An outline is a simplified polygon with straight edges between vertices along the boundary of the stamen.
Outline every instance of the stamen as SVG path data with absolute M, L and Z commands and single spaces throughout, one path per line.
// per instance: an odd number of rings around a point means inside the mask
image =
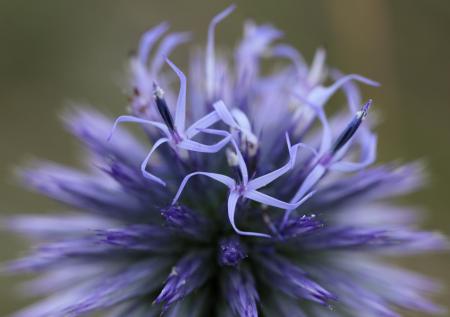
M 239 163 L 239 160 L 237 155 L 233 150 L 229 149 L 227 149 L 226 152 L 227 162 L 229 166 L 233 167 L 237 167 Z
M 231 110 L 232 115 L 236 122 L 237 122 L 238 126 L 242 128 L 240 138 L 240 149 L 247 154 L 248 157 L 253 158 L 257 154 L 259 146 L 258 142 L 258 138 L 252 133 L 251 124 L 248 118 L 245 113 L 238 109 L 236 108 Z
M 242 175 L 241 171 L 239 167 L 239 159 L 238 155 L 234 151 L 229 148 L 227 148 L 226 151 L 226 156 L 228 165 L 231 167 L 236 174 L 237 177 L 242 181 L 243 178 Z
M 365 118 L 372 103 L 372 100 L 369 100 L 362 108 L 361 110 L 357 112 L 352 120 L 341 134 L 337 139 L 332 149 L 332 153 L 334 154 L 338 151 L 350 140 L 357 130 L 362 122 Z
M 164 98 L 164 92 L 156 83 L 153 84 L 154 88 L 153 96 L 159 112 L 163 120 L 171 132 L 174 132 L 175 130 L 173 118 L 170 112 L 166 102 Z

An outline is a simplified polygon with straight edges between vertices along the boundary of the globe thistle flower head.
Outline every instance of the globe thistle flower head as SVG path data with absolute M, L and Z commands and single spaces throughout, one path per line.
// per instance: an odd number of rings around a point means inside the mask
M 385 257 L 420 253 L 446 248 L 446 240 L 437 233 L 418 231 L 413 210 L 391 204 L 388 198 L 413 191 L 421 185 L 420 165 L 375 165 L 377 141 L 369 111 L 373 101 L 363 102 L 357 83 L 378 87 L 376 82 L 359 75 L 345 75 L 326 66 L 324 50 L 318 50 L 311 65 L 290 45 L 281 43 L 282 32 L 270 25 L 246 23 L 243 37 L 231 57 L 216 50 L 215 32 L 233 10 L 233 5 L 215 16 L 208 27 L 206 48 L 193 57 L 188 73 L 168 58 L 173 49 L 191 39 L 188 33 L 167 33 L 170 25 L 162 23 L 143 34 L 136 55 L 130 59 L 130 112 L 113 120 L 91 109 L 77 108 L 65 116 L 66 128 L 87 147 L 86 172 L 52 163 L 39 163 L 23 170 L 21 176 L 27 186 L 70 207 L 71 212 L 59 215 L 21 216 L 8 219 L 8 227 L 31 238 L 36 245 L 29 255 L 7 265 L 10 271 L 39 273 L 24 288 L 27 293 L 48 297 L 16 314 L 22 317 L 81 316 L 96 312 L 110 316 L 396 316 L 404 309 L 437 314 L 442 309 L 426 298 L 439 287 L 427 278 L 383 262 Z M 346 97 L 347 106 L 330 116 L 331 98 L 339 92 Z M 139 125 L 148 142 L 143 143 L 122 127 L 124 123 Z M 271 60 L 275 67 L 268 73 L 261 71 L 262 60 Z

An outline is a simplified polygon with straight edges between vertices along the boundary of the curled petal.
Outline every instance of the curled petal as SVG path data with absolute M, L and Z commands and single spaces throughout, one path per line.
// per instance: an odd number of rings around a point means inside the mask
M 270 235 L 262 233 L 243 231 L 238 229 L 235 223 L 235 216 L 236 206 L 238 201 L 240 197 L 240 194 L 232 190 L 228 198 L 228 216 L 230 223 L 235 231 L 239 234 L 241 235 L 259 237 L 268 238 L 272 237 Z
M 177 75 L 180 81 L 180 87 L 177 102 L 175 116 L 175 126 L 180 132 L 185 130 L 186 108 L 186 88 L 187 84 L 186 81 L 186 77 L 182 71 L 174 64 L 167 58 L 166 61 L 172 69 Z
M 160 146 L 165 143 L 169 141 L 169 139 L 165 138 L 160 138 L 162 139 L 157 140 L 147 155 L 142 163 L 140 168 L 143 176 L 148 179 L 156 182 L 162 185 L 163 186 L 167 185 L 166 184 L 162 179 L 146 171 L 146 168 L 151 157 L 155 150 Z
M 260 268 L 260 274 L 261 278 L 272 286 L 280 290 L 286 294 L 293 297 L 307 299 L 327 306 L 331 300 L 336 300 L 336 297 L 329 291 L 313 280 L 311 278 L 308 274 L 299 267 L 287 259 L 271 253 L 271 256 L 266 257 L 260 256 L 257 257 Z
M 305 61 L 302 55 L 293 47 L 289 45 L 285 44 L 281 44 L 274 46 L 271 51 L 271 53 L 275 56 L 287 58 L 292 61 L 293 64 L 298 71 L 301 72 L 305 71 L 307 66 Z
M 338 171 L 345 172 L 354 172 L 364 168 L 370 165 L 375 161 L 376 157 L 377 138 L 376 135 L 370 134 L 368 137 L 367 143 L 364 147 L 361 160 L 358 162 L 348 162 L 344 161 L 333 163 L 328 169 Z
M 343 85 L 350 81 L 358 81 L 366 84 L 371 86 L 378 87 L 379 83 L 362 76 L 355 74 L 351 74 L 343 77 L 339 79 L 329 87 L 318 86 L 311 91 L 306 98 L 313 104 L 314 104 L 321 108 Z
M 191 125 L 185 132 L 186 137 L 189 139 L 193 138 L 195 136 L 203 130 L 211 126 L 220 120 L 220 118 L 217 113 L 216 111 L 213 111 L 208 114 L 204 116 Z
M 181 32 L 179 33 L 174 33 L 169 35 L 163 40 L 156 53 L 151 65 L 150 70 L 150 74 L 152 74 L 152 77 L 156 76 L 159 72 L 164 63 L 165 58 L 171 53 L 173 49 L 182 44 L 189 41 L 191 37 L 190 33 L 186 32 Z
M 257 191 L 255 190 L 251 190 L 253 191 L 249 191 L 245 192 L 244 197 L 261 203 L 270 206 L 282 209 L 293 210 L 297 208 L 302 204 L 314 194 L 314 192 L 309 193 L 309 194 L 304 197 L 299 201 L 295 203 L 288 203 L 275 198 Z
M 168 128 L 163 124 L 159 122 L 147 120 L 146 119 L 142 119 L 132 116 L 125 115 L 118 117 L 114 123 L 114 124 L 108 137 L 107 140 L 111 139 L 118 125 L 118 124 L 128 122 L 135 123 L 139 123 L 153 126 L 161 130 L 166 136 L 170 137 L 170 134 Z
M 308 82 L 312 85 L 317 85 L 322 79 L 324 75 L 325 70 L 325 66 L 326 52 L 323 48 L 319 48 L 316 52 L 307 78 Z
M 302 184 L 296 193 L 291 200 L 292 201 L 296 201 L 302 198 L 309 191 L 310 191 L 313 187 L 320 179 L 325 173 L 326 172 L 326 168 L 318 163 L 313 169 L 306 177 Z
M 288 148 L 290 157 L 288 162 L 284 165 L 278 169 L 267 174 L 253 179 L 248 183 L 247 188 L 249 190 L 256 190 L 265 186 L 269 184 L 286 173 L 288 171 L 293 168 L 296 159 L 298 148 L 301 147 L 311 149 L 305 145 L 300 143 L 293 146 L 291 146 L 290 141 L 287 134 L 286 136 Z M 312 149 L 313 153 L 315 151 Z
M 139 60 L 145 65 L 147 62 L 148 56 L 153 46 L 156 42 L 162 35 L 164 33 L 168 30 L 169 26 L 168 22 L 164 22 L 146 32 L 142 37 L 139 47 L 138 56 Z
M 226 145 L 230 142 L 231 136 L 232 135 L 230 135 L 213 144 L 209 145 L 204 144 L 191 140 L 183 140 L 180 144 L 179 142 L 178 147 L 191 151 L 199 152 L 204 153 L 215 153 L 219 151 Z
M 215 53 L 215 29 L 218 24 L 230 14 L 233 12 L 236 7 L 235 5 L 231 5 L 223 11 L 216 15 L 212 20 L 208 28 L 208 37 L 206 51 L 206 76 L 207 92 L 210 98 L 211 98 L 215 88 Z
M 229 188 L 234 188 L 235 184 L 236 185 L 235 181 L 231 178 L 227 176 L 220 174 L 215 173 L 199 172 L 193 172 L 195 173 L 188 174 L 183 180 L 171 204 L 175 204 L 178 200 L 183 190 L 190 178 L 197 175 L 201 175 L 206 176 L 220 182 L 225 185 Z
M 223 122 L 230 126 L 231 127 L 236 129 L 240 129 L 239 125 L 236 122 L 233 117 L 233 116 L 225 104 L 221 99 L 213 104 L 213 107 Z

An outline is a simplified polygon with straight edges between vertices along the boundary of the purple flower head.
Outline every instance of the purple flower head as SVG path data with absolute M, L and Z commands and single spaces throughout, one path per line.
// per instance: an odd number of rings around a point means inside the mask
M 130 112 L 112 120 L 90 109 L 76 109 L 65 117 L 66 127 L 88 148 L 85 171 L 48 163 L 38 163 L 22 170 L 21 176 L 28 187 L 69 207 L 70 214 L 15 217 L 6 221 L 9 228 L 30 238 L 35 245 L 30 254 L 7 265 L 11 272 L 36 272 L 39 276 L 25 285 L 24 291 L 47 298 L 15 314 L 22 317 L 83 316 L 99 313 L 114 316 L 326 316 L 399 316 L 400 309 L 436 313 L 442 310 L 426 298 L 438 289 L 435 283 L 417 274 L 383 263 L 383 257 L 415 254 L 447 248 L 446 239 L 437 233 L 418 231 L 414 210 L 393 205 L 388 198 L 415 190 L 421 183 L 421 170 L 418 164 L 404 165 L 389 164 L 375 166 L 377 140 L 370 114 L 372 101 L 363 102 L 358 84 L 378 86 L 376 82 L 355 74 L 346 75 L 325 65 L 325 52 L 319 48 L 310 66 L 294 47 L 281 42 L 282 32 L 268 24 L 245 23 L 243 38 L 230 56 L 216 49 L 215 34 L 233 10 L 233 5 L 213 18 L 208 28 L 206 48 L 193 56 L 188 72 L 167 58 L 175 48 L 191 39 L 188 33 L 168 33 L 169 25 L 163 23 L 144 33 L 135 56 L 131 57 L 129 74 Z M 120 125 L 125 122 L 139 125 L 148 142 L 141 142 Z M 336 112 L 331 98 L 336 94 L 344 94 L 348 106 Z M 277 63 L 271 71 L 261 71 L 262 61 Z

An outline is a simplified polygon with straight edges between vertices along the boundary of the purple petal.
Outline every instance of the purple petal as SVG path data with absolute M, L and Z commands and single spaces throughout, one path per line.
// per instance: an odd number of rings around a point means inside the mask
M 327 306 L 331 300 L 336 300 L 336 297 L 313 280 L 302 270 L 296 265 L 285 258 L 272 254 L 270 256 L 258 255 L 257 258 L 260 269 L 260 278 L 270 285 L 293 297 L 307 299 Z
M 224 295 L 233 312 L 238 316 L 245 317 L 258 317 L 257 302 L 260 301 L 253 276 L 249 270 L 245 268 L 234 268 L 232 269 L 228 269 L 224 271 L 222 279 L 222 286 Z
M 198 120 L 188 128 L 185 132 L 186 138 L 191 139 L 199 133 L 200 133 L 202 129 L 205 129 L 211 126 L 220 120 L 220 119 L 216 111 L 213 111 Z
M 142 35 L 141 40 L 139 46 L 138 56 L 141 63 L 145 65 L 147 62 L 149 54 L 153 46 L 160 37 L 168 30 L 169 26 L 168 22 L 164 22 L 149 30 Z
M 234 188 L 235 184 L 236 184 L 234 180 L 231 178 L 227 176 L 220 174 L 215 173 L 199 172 L 195 172 L 185 176 L 172 202 L 172 205 L 176 204 L 187 183 L 191 177 L 198 175 L 202 175 L 213 179 L 225 185 L 229 188 Z
M 294 238 L 301 237 L 306 234 L 314 232 L 324 227 L 324 224 L 317 220 L 317 218 L 314 214 L 310 216 L 304 215 L 300 216 L 290 217 L 283 226 L 279 226 L 282 228 L 279 232 L 280 236 L 284 239 L 290 239 Z
M 117 249 L 144 251 L 149 251 L 157 253 L 170 253 L 180 249 L 181 246 L 178 245 L 174 236 L 170 231 L 161 226 L 153 225 L 137 224 L 122 228 L 95 230 L 97 242 L 110 246 L 112 250 Z
M 235 216 L 236 206 L 239 199 L 241 195 L 235 191 L 231 191 L 229 196 L 228 199 L 227 207 L 228 213 L 228 217 L 231 225 L 236 232 L 241 235 L 248 236 L 253 236 L 257 237 L 270 238 L 271 236 L 267 234 L 255 232 L 245 231 L 238 229 L 235 223 Z
M 163 280 L 162 277 L 164 273 L 168 271 L 170 263 L 170 259 L 160 259 L 156 258 L 150 260 L 142 261 L 128 266 L 120 272 L 98 281 L 91 286 L 91 290 L 81 298 L 74 304 L 64 309 L 64 313 L 79 315 L 95 310 L 108 308 L 129 299 L 149 294 L 158 288 Z
M 81 235 L 96 229 L 108 228 L 112 226 L 114 222 L 111 220 L 89 215 L 81 215 L 60 215 L 56 216 L 44 215 L 24 215 L 11 217 L 1 221 L 4 226 L 9 230 L 20 233 L 26 236 L 43 239 L 68 237 Z
M 142 174 L 145 178 L 155 182 L 163 186 L 166 186 L 166 183 L 160 178 L 146 171 L 147 166 L 152 155 L 157 148 L 163 144 L 168 142 L 170 141 L 166 138 L 161 138 L 156 141 L 152 147 L 150 151 L 142 162 L 140 168 Z
M 307 67 L 306 63 L 302 55 L 293 47 L 289 45 L 285 44 L 281 44 L 274 46 L 271 51 L 271 53 L 275 56 L 280 57 L 284 57 L 290 59 L 295 67 L 296 70 L 301 74 L 302 74 L 306 71 Z
M 107 141 L 108 136 L 111 132 L 112 120 L 94 110 L 81 108 L 83 109 L 75 109 L 63 115 L 64 122 L 68 130 L 78 138 L 82 142 L 94 153 L 99 157 L 103 159 L 107 157 L 114 158 L 133 167 L 138 166 L 140 161 L 145 154 L 145 148 L 139 143 L 137 139 L 123 129 L 120 129 L 115 132 L 116 136 L 113 140 Z
M 155 127 L 159 129 L 168 137 L 172 136 L 171 135 L 167 127 L 162 123 L 154 121 L 138 118 L 133 116 L 123 115 L 124 116 L 119 116 L 114 123 L 114 124 L 108 137 L 107 136 L 107 140 L 111 139 L 115 131 L 120 123 L 138 123 Z
M 323 79 L 326 65 L 325 67 L 326 52 L 324 49 L 320 48 L 318 49 L 317 49 L 311 66 L 310 69 L 307 80 L 311 86 L 314 86 L 320 83 Z
M 215 73 L 215 30 L 218 24 L 230 14 L 232 13 L 236 6 L 232 5 L 227 8 L 215 16 L 210 23 L 208 29 L 208 37 L 206 51 L 206 75 L 207 93 L 209 98 L 212 98 L 215 91 L 216 74 Z
M 427 232 L 418 232 L 407 229 L 397 228 L 393 229 L 373 228 L 335 227 L 326 228 L 309 237 L 305 237 L 301 242 L 302 248 L 309 249 L 334 249 L 359 250 L 363 248 L 367 250 L 373 249 L 385 253 L 391 252 L 396 255 L 417 252 L 431 251 L 448 248 L 448 244 L 445 238 L 441 235 Z
M 217 142 L 213 144 L 209 145 L 204 144 L 194 141 L 185 139 L 180 144 L 179 142 L 178 147 L 191 151 L 203 153 L 216 153 L 219 151 L 230 142 L 231 135 L 228 135 L 228 136 Z
M 325 104 L 338 90 L 342 88 L 343 85 L 350 81 L 358 81 L 371 86 L 378 87 L 379 83 L 376 82 L 362 76 L 355 74 L 351 74 L 343 77 L 339 79 L 329 87 L 318 86 L 311 91 L 306 98 L 310 102 L 315 105 L 316 105 L 321 109 Z
M 186 114 L 186 90 L 187 82 L 186 77 L 182 71 L 174 64 L 168 59 L 165 60 L 176 74 L 180 82 L 180 87 L 176 106 L 175 119 L 175 125 L 176 129 L 180 132 L 184 132 L 185 128 Z
M 211 257 L 210 252 L 200 251 L 192 252 L 185 256 L 173 267 L 172 271 L 168 277 L 162 290 L 156 299 L 154 303 L 164 303 L 164 310 L 168 309 L 170 305 L 183 298 L 204 284 L 212 272 L 211 267 L 209 262 Z
M 296 159 L 298 147 L 301 145 L 299 144 L 291 147 L 290 143 L 288 138 L 289 159 L 286 164 L 279 168 L 271 172 L 253 179 L 248 182 L 247 189 L 250 190 L 256 190 L 266 186 L 286 173 L 291 169 L 292 169 Z M 287 138 L 289 137 L 286 135 Z
M 236 129 L 240 129 L 239 125 L 238 125 L 230 111 L 222 100 L 219 100 L 213 104 L 213 107 L 218 115 L 222 121 L 231 127 Z
M 170 34 L 164 38 L 155 55 L 150 68 L 150 73 L 152 77 L 156 77 L 164 63 L 165 60 L 176 47 L 180 45 L 189 41 L 191 37 L 190 33 L 186 32 L 176 33 Z
M 410 192 L 423 185 L 423 174 L 421 164 L 411 164 L 398 167 L 394 165 L 392 166 L 387 165 L 366 170 L 354 175 L 336 181 L 318 191 L 317 196 L 320 197 L 320 201 L 313 198 L 311 201 L 312 208 L 317 209 L 326 210 L 332 207 L 336 208 L 345 204 L 353 204 L 364 201 L 366 203 L 373 200 Z
M 46 164 L 42 163 L 37 167 L 28 169 L 21 172 L 23 181 L 25 185 L 39 192 L 56 200 L 81 209 L 90 211 L 97 214 L 109 217 L 121 219 L 127 219 L 140 218 L 144 217 L 143 209 L 147 209 L 146 212 L 148 215 L 148 207 L 142 205 L 142 202 L 132 195 L 121 190 L 120 186 L 108 177 L 103 177 L 96 175 L 88 175 L 75 170 L 49 163 Z

